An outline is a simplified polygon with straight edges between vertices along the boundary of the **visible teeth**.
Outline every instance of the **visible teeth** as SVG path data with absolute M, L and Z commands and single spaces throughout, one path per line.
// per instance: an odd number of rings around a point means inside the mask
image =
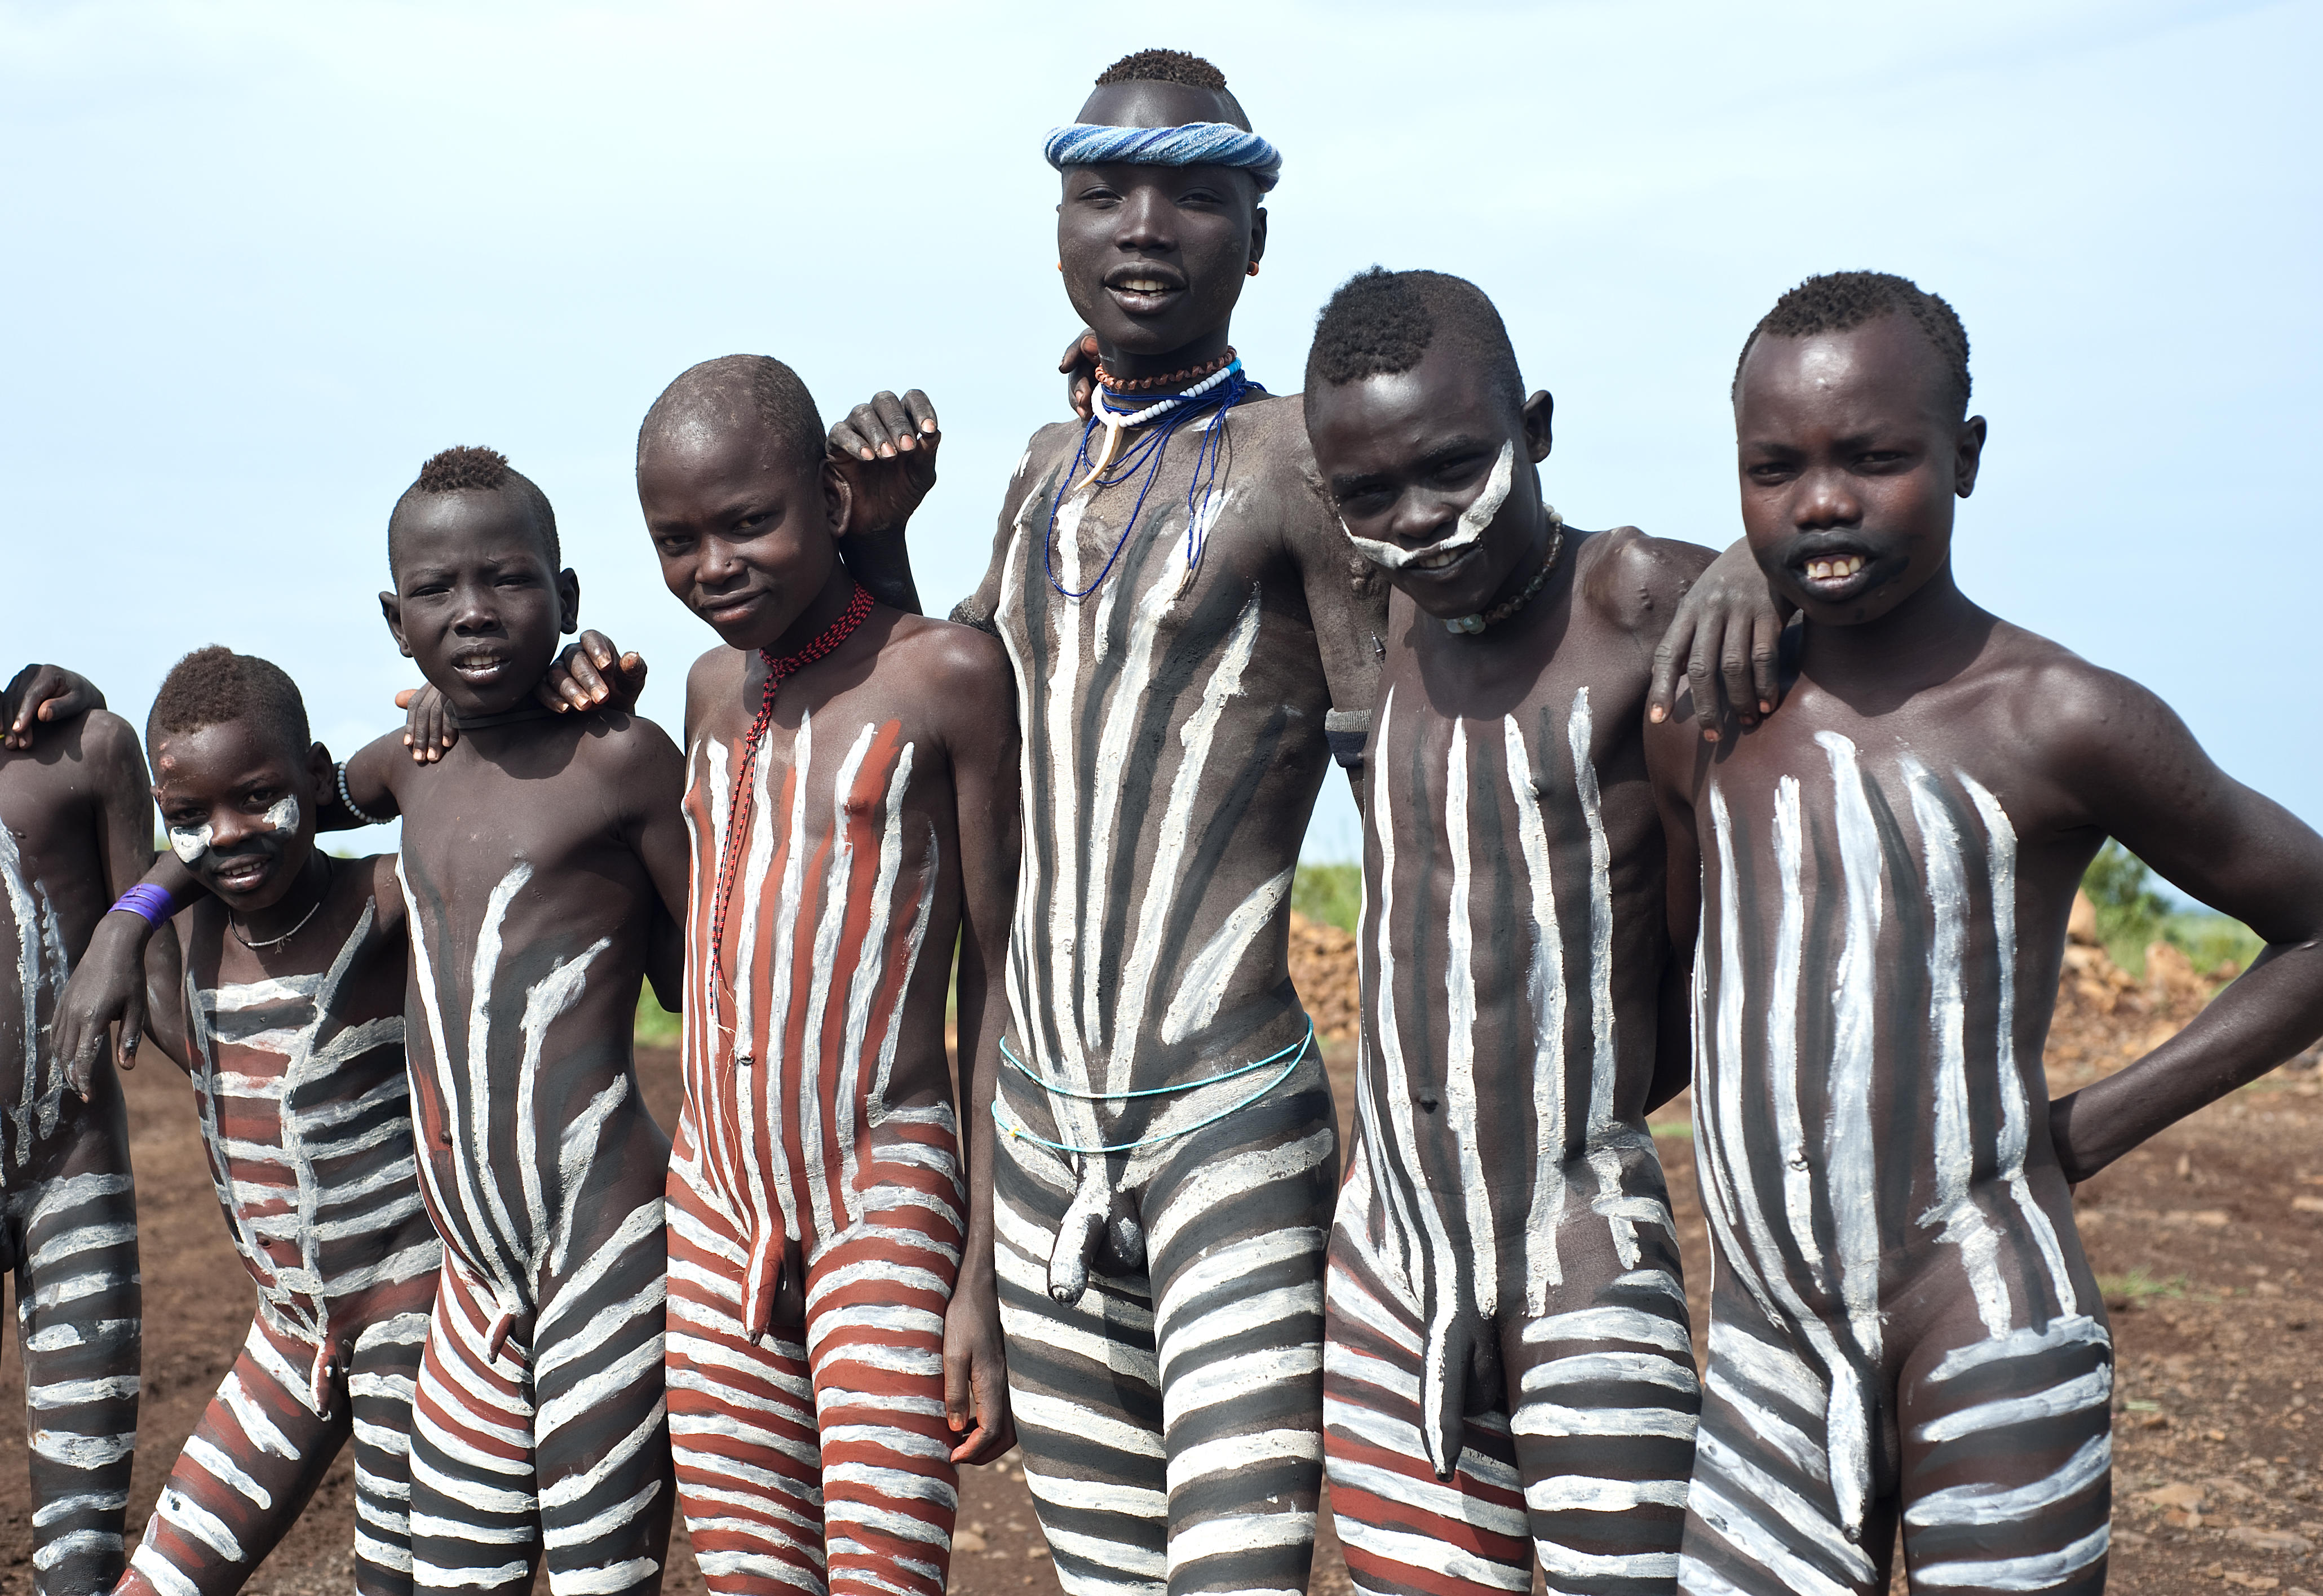
M 1127 291 L 1150 292 L 1166 291 L 1167 286 L 1162 280 L 1147 278 L 1134 278 L 1123 280 L 1122 287 Z
M 1806 576 L 1811 581 L 1823 581 L 1844 580 L 1860 572 L 1866 562 L 1861 555 L 1850 555 L 1832 558 L 1811 559 L 1806 564 Z

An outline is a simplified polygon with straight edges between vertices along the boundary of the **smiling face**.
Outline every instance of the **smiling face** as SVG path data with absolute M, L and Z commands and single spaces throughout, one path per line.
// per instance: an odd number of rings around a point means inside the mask
M 301 751 L 254 720 L 243 719 L 159 737 L 150 749 L 157 783 L 152 791 L 173 850 L 207 888 L 244 917 L 274 905 L 296 884 L 312 852 L 316 817 L 323 793 L 333 783 L 333 766 L 320 744 Z
M 1795 337 L 1761 335 L 1750 348 L 1738 379 L 1735 407 L 1743 521 L 1754 555 L 1773 586 L 1815 622 L 1858 625 L 1886 615 L 1948 564 L 1955 500 L 1972 491 L 1985 434 L 1983 418 L 1960 419 L 1942 358 L 1907 317 L 1889 314 L 1844 332 Z
M 809 467 L 775 446 L 756 417 L 736 420 L 695 417 L 674 423 L 642 443 L 636 466 L 639 501 L 668 590 L 732 647 L 747 650 L 774 647 L 829 586 L 839 564 L 836 538 L 847 521 L 847 489 L 827 463 Z
M 1263 252 L 1266 219 L 1253 179 L 1230 167 L 1105 164 L 1065 168 L 1059 214 L 1059 257 L 1071 304 L 1099 339 L 1109 358 L 1170 355 L 1210 337 L 1221 344 L 1250 266 Z M 1132 81 L 1099 87 L 1081 109 L 1079 122 L 1119 126 L 1163 127 L 1202 122 L 1246 123 L 1229 96 L 1178 84 Z
M 1409 371 L 1318 387 L 1307 399 L 1308 429 L 1318 468 L 1354 545 L 1427 613 L 1443 619 L 1475 614 L 1533 575 L 1546 553 L 1547 525 L 1534 465 L 1550 453 L 1551 399 L 1537 392 L 1519 416 L 1495 393 L 1491 374 L 1440 338 Z
M 413 494 L 398 512 L 390 539 L 398 590 L 381 594 L 382 610 L 399 647 L 461 715 L 469 719 L 506 711 L 523 702 L 554 658 L 559 636 L 577 626 L 578 583 L 574 573 L 552 569 L 525 497 L 512 488 Z

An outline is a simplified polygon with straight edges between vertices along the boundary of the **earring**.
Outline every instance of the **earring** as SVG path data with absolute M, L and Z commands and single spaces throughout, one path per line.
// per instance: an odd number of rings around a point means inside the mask
M 1062 265 L 1060 260 L 1056 264 L 1056 268 L 1060 273 L 1062 270 Z
M 1248 263 L 1246 270 L 1247 276 L 1254 277 L 1260 273 L 1260 261 L 1253 260 Z

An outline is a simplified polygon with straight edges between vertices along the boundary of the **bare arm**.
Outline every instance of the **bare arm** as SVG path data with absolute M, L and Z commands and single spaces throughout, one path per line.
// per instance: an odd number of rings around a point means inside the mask
M 2146 690 L 2107 673 L 2094 673 L 2089 697 L 2070 715 L 2073 731 L 2055 743 L 2056 766 L 2088 803 L 2091 820 L 2181 890 L 2251 926 L 2268 944 L 2251 967 L 2180 1033 L 2135 1064 L 2052 1105 L 2052 1138 L 2069 1181 L 2084 1179 L 2172 1123 L 2266 1073 L 2323 1035 L 2323 839 L 2285 809 L 2220 772 L 2174 713 Z
M 992 1188 L 996 1133 L 992 1112 L 1006 1016 L 1005 969 L 1020 852 L 1018 743 L 1013 680 L 1001 647 L 987 637 L 964 637 L 956 645 L 974 666 L 959 672 L 951 699 L 958 734 L 948 738 L 955 796 L 963 899 L 956 1013 L 970 1210 L 959 1281 L 946 1317 L 944 1367 L 948 1419 L 960 1439 L 952 1454 L 954 1463 L 987 1463 L 1015 1445 L 997 1309 Z
M 363 747 L 344 762 L 345 794 L 370 821 L 383 821 L 399 817 L 400 812 L 394 784 L 403 777 L 417 757 L 408 745 L 407 732 L 388 732 Z M 350 830 L 367 822 L 350 812 L 335 793 L 317 816 L 317 830 Z
M 663 730 L 649 721 L 630 720 L 621 768 L 611 787 L 619 798 L 619 829 L 644 865 L 659 898 L 661 913 L 648 937 L 647 976 L 663 1007 L 675 1013 L 683 1006 L 683 937 L 690 885 L 689 840 L 684 820 L 684 757 Z
M 1283 484 L 1283 521 L 1291 555 L 1296 562 L 1332 702 L 1324 728 L 1335 759 L 1345 772 L 1359 808 L 1364 802 L 1364 757 L 1388 619 L 1389 584 L 1355 553 L 1304 449 L 1303 436 L 1298 480 Z
M 20 751 L 32 748 L 42 726 L 60 724 L 87 711 L 107 707 L 104 695 L 90 681 L 61 666 L 38 663 L 24 666 L 0 693 L 0 747 Z
M 115 900 L 154 868 L 154 810 L 144 760 L 134 730 L 110 714 L 92 711 L 83 739 L 98 775 L 108 889 Z M 179 976 L 181 957 L 175 934 L 150 937 L 142 951 L 140 1013 L 123 1014 L 115 1057 L 121 1069 L 133 1069 L 141 1035 L 150 1034 L 172 1059 L 183 1064 L 186 1050 Z M 172 855 L 163 881 L 174 898 L 183 901 L 194 891 L 190 876 Z M 99 923 L 117 917 L 108 913 Z
M 1682 715 L 1646 729 L 1647 760 L 1666 848 L 1665 898 L 1668 950 L 1659 990 L 1655 1072 L 1647 1104 L 1649 1110 L 1671 1100 L 1689 1085 L 1693 1066 L 1691 995 L 1701 905 L 1701 861 L 1694 804 L 1708 751 L 1686 731 Z

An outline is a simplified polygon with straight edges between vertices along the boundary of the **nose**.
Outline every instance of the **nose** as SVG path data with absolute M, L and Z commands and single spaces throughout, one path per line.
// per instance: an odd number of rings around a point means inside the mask
M 1132 189 L 1117 215 L 1116 245 L 1127 253 L 1168 253 L 1175 251 L 1174 225 L 1175 206 L 1167 202 L 1153 185 L 1140 183 Z
M 697 546 L 694 570 L 696 584 L 704 589 L 716 590 L 731 584 L 743 573 L 743 565 L 733 546 L 727 539 L 714 536 L 702 538 Z
M 478 582 L 463 583 L 456 591 L 453 626 L 455 634 L 468 636 L 491 633 L 498 629 L 497 611 L 492 602 L 492 592 L 488 584 Z
M 1857 524 L 1862 518 L 1862 506 L 1845 472 L 1832 470 L 1812 471 L 1801 478 L 1794 509 L 1794 522 L 1803 529 L 1818 530 Z
M 1440 540 L 1457 516 L 1457 507 L 1447 498 L 1409 489 L 1399 497 L 1390 514 L 1387 528 L 1391 538 L 1407 548 L 1422 547 Z
M 229 851 L 262 830 L 260 817 L 250 816 L 232 808 L 224 808 L 213 812 L 208 818 L 212 831 L 210 847 L 216 852 Z

